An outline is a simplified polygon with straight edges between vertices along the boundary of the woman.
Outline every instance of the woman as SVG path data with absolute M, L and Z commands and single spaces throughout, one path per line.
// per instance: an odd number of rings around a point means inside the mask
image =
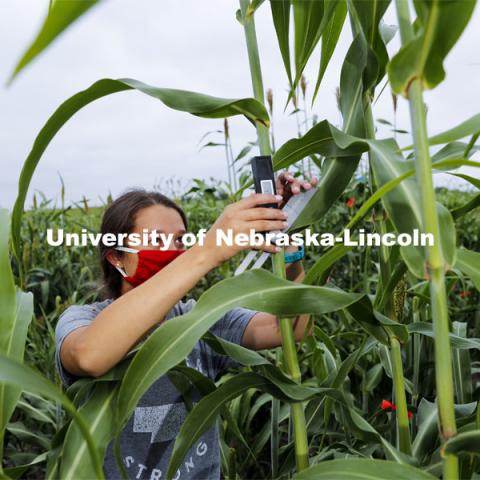
M 171 200 L 159 193 L 134 190 L 123 195 L 112 203 L 104 213 L 101 229 L 102 234 L 142 233 L 147 230 L 172 235 L 174 246 L 163 252 L 157 246 L 108 248 L 100 244 L 101 264 L 109 299 L 91 304 L 70 306 L 61 316 L 56 328 L 56 358 L 58 370 L 65 385 L 69 385 L 79 377 L 86 376 L 98 377 L 109 371 L 141 340 L 164 321 L 187 312 L 194 306 L 195 300 L 181 301 L 203 276 L 249 246 L 216 246 L 216 231 L 232 229 L 233 234 L 284 229 L 287 216 L 279 209 L 263 208 L 257 205 L 276 202 L 281 206 L 302 188 L 309 189 L 318 182 L 314 177 L 308 182 L 299 182 L 286 171 L 277 177 L 277 195 L 255 194 L 227 206 L 206 235 L 202 246 L 197 244 L 185 251 L 181 238 L 187 230 L 187 219 L 182 209 Z M 156 381 L 142 398 L 121 435 L 121 453 L 130 478 L 151 480 L 164 478 L 175 438 L 186 414 L 185 404 L 166 374 Z M 224 339 L 254 350 L 270 348 L 282 345 L 276 317 L 272 314 L 236 307 L 221 318 L 209 331 Z M 220 479 L 218 432 L 213 426 L 191 447 L 175 479 Z M 223 370 L 237 363 L 217 353 L 200 340 L 186 359 L 187 364 L 214 380 Z M 104 466 L 106 478 L 120 478 L 110 444 L 107 450 Z M 298 261 L 286 264 L 287 279 L 298 281 L 303 280 L 303 266 Z M 308 315 L 301 315 L 295 321 L 295 336 L 298 342 L 304 334 Z M 274 254 L 278 248 L 265 245 L 261 249 Z M 197 391 L 194 400 L 200 399 Z M 297 250 L 296 246 L 286 250 Z

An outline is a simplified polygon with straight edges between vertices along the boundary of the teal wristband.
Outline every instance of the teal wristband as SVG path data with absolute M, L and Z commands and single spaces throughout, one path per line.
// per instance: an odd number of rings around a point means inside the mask
M 303 245 L 299 245 L 297 251 L 295 252 L 286 252 L 284 255 L 284 259 L 285 263 L 292 263 L 300 260 L 304 258 L 304 249 Z

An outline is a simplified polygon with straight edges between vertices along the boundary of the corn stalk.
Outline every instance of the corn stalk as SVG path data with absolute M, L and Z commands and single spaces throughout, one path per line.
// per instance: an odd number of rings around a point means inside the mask
M 411 442 L 406 395 L 404 372 L 401 353 L 401 344 L 398 338 L 392 334 L 389 335 L 391 362 L 392 360 L 393 394 L 397 408 L 396 415 L 398 442 L 398 447 L 403 453 L 411 454 Z M 392 267 L 390 257 L 390 249 L 382 244 L 379 249 L 379 260 L 382 289 L 386 287 L 392 273 Z M 375 130 L 372 109 L 372 92 L 366 91 L 363 98 L 365 115 L 365 134 L 368 139 L 375 139 Z M 356 36 L 362 31 L 362 25 L 358 17 L 357 12 L 351 1 L 349 3 L 349 11 L 351 20 L 352 30 Z M 379 188 L 376 184 L 372 169 L 372 155 L 376 154 L 369 150 L 369 181 L 372 194 Z M 376 209 L 374 209 L 374 221 L 376 230 L 382 235 L 387 232 L 387 226 L 384 218 L 376 219 Z M 391 299 L 388 299 L 385 304 L 385 312 L 389 318 L 396 321 L 397 319 L 393 308 Z M 375 21 L 371 31 L 375 33 Z M 370 32 L 363 32 L 366 36 Z M 369 48 L 373 48 L 372 43 Z
M 447 299 L 445 284 L 445 263 L 441 249 L 439 221 L 436 208 L 436 199 L 433 184 L 432 165 L 429 148 L 425 108 L 423 100 L 422 79 L 417 77 L 412 80 L 407 91 L 414 140 L 416 172 L 418 181 L 422 188 L 421 207 L 423 228 L 424 232 L 433 234 L 435 240 L 434 244 L 426 247 L 426 272 L 428 276 L 433 325 L 435 334 L 435 365 L 436 383 L 442 441 L 445 441 L 456 435 L 456 426 L 454 406 L 454 391 L 452 365 L 452 356 L 449 335 L 449 323 Z M 407 44 L 412 38 L 414 34 L 411 22 L 408 3 L 403 0 L 396 0 L 396 6 L 402 45 Z M 444 454 L 444 478 L 448 480 L 458 478 L 458 457 L 454 454 Z
M 249 0 L 240 0 L 241 18 L 243 23 L 248 54 L 254 98 L 264 105 L 264 90 L 253 12 Z M 308 441 L 306 429 L 305 416 L 302 403 L 291 403 L 291 416 L 293 424 L 295 439 L 295 453 L 297 472 L 309 467 L 308 450 Z M 285 317 L 279 319 L 283 350 L 283 356 L 286 367 L 288 373 L 295 382 L 301 383 L 301 373 L 298 360 L 291 318 Z M 258 142 L 261 155 L 270 155 L 271 151 L 268 127 L 257 122 L 257 130 Z M 284 249 L 274 256 L 274 273 L 281 278 L 285 278 Z

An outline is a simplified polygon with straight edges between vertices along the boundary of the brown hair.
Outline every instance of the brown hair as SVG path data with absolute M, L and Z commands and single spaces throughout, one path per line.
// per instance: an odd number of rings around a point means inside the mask
M 109 205 L 103 215 L 101 226 L 101 234 L 112 233 L 116 235 L 124 233 L 128 234 L 132 232 L 138 212 L 144 208 L 156 205 L 161 205 L 166 207 L 175 209 L 181 216 L 187 231 L 187 219 L 183 210 L 172 200 L 159 192 L 147 191 L 144 189 L 132 189 L 123 194 Z M 107 256 L 112 249 L 101 242 L 99 244 L 99 251 L 101 267 L 103 274 L 103 293 L 105 297 L 117 298 L 121 295 L 122 277 L 113 265 L 108 261 Z M 123 255 L 122 251 L 117 254 Z

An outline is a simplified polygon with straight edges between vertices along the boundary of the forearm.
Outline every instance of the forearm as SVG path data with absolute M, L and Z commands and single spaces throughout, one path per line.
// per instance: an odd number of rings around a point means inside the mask
M 111 369 L 153 328 L 160 323 L 171 309 L 184 295 L 190 291 L 203 276 L 215 266 L 201 247 L 193 247 L 144 283 L 121 296 L 100 312 L 90 325 L 79 332 L 73 332 L 65 340 L 61 354 L 64 365 L 72 374 L 99 376 Z

